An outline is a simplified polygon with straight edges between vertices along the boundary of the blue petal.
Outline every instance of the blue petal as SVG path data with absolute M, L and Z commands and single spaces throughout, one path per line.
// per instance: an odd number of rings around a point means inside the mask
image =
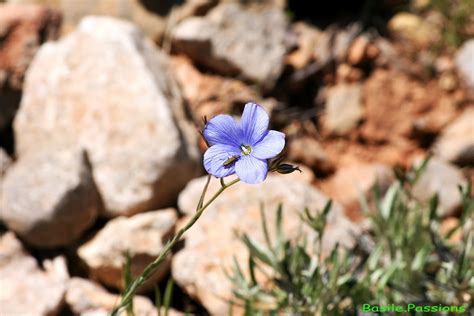
M 221 114 L 214 117 L 207 123 L 204 129 L 203 133 L 205 138 L 210 146 L 217 144 L 231 145 L 237 147 L 241 146 L 242 140 L 242 133 L 240 128 L 236 121 L 230 116 Z
M 238 176 L 242 182 L 250 184 L 255 184 L 264 181 L 267 175 L 268 171 L 268 166 L 266 161 L 260 160 L 249 155 L 250 156 L 243 156 L 236 162 L 235 167 L 235 171 Z
M 278 155 L 283 149 L 285 145 L 285 134 L 274 130 L 270 130 L 266 136 L 260 141 L 252 147 L 251 155 L 259 159 L 269 159 L 274 157 Z
M 268 114 L 265 111 L 260 105 L 253 103 L 247 103 L 244 109 L 241 120 L 241 126 L 243 135 L 243 139 L 246 145 L 250 145 L 252 146 L 262 139 L 266 134 L 268 130 L 269 118 Z
M 231 157 L 237 155 L 241 156 L 238 149 L 232 146 L 226 145 L 218 144 L 213 146 L 212 146 L 205 152 L 203 161 L 206 171 L 210 174 L 215 176 L 219 178 L 225 177 L 235 173 L 235 163 L 227 167 L 224 167 L 224 162 Z

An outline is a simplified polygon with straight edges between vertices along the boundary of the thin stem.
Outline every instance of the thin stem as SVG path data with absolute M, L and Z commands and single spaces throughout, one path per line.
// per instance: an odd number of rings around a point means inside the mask
M 203 213 L 206 208 L 227 188 L 240 181 L 240 179 L 236 179 L 220 187 L 220 188 L 207 202 L 198 209 L 184 227 L 180 229 L 166 245 L 158 257 L 146 267 L 142 273 L 127 287 L 120 303 L 118 307 L 114 308 L 111 314 L 113 316 L 117 316 L 120 310 L 130 303 L 136 291 L 156 270 L 165 259 L 172 249 L 181 239 L 185 232 L 193 226 Z M 205 186 L 198 205 L 201 204 L 210 179 L 209 177 Z

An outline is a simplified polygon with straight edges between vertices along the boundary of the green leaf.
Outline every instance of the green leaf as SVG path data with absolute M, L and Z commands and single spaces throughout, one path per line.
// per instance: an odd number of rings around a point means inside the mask
M 166 285 L 163 301 L 163 306 L 165 310 L 165 316 L 168 316 L 169 309 L 171 305 L 172 295 L 173 294 L 174 282 L 172 278 L 170 277 Z
M 416 184 L 419 179 L 426 169 L 428 164 L 431 159 L 432 156 L 430 155 L 426 157 L 419 166 L 414 169 L 414 175 L 411 180 L 410 178 L 410 182 L 412 185 Z
M 258 242 L 252 239 L 250 239 L 247 235 L 243 235 L 242 239 L 249 249 L 251 254 L 258 258 L 261 261 L 271 266 L 276 267 L 275 263 L 276 263 L 272 253 L 262 245 Z
M 130 254 L 127 250 L 124 254 L 125 258 L 125 263 L 123 268 L 123 272 L 124 288 L 128 288 L 131 284 L 133 281 L 133 279 L 131 271 L 131 258 Z M 134 315 L 133 308 L 133 300 L 132 298 L 126 306 L 126 311 L 128 316 L 132 316 Z
M 400 186 L 399 182 L 395 182 L 397 183 L 392 184 L 385 195 L 385 196 L 382 201 L 381 206 L 381 215 L 382 215 L 384 219 L 388 219 L 393 209 L 400 190 Z
M 155 300 L 155 304 L 157 311 L 157 315 L 160 316 L 161 316 L 161 309 L 162 305 L 161 298 L 161 292 L 158 286 L 155 286 L 154 288 Z
M 419 250 L 415 256 L 415 257 L 412 262 L 411 266 L 411 270 L 416 271 L 421 271 L 423 268 L 426 261 L 426 258 L 429 253 L 430 249 L 426 246 L 425 247 Z
M 267 220 L 265 214 L 263 203 L 260 206 L 260 212 L 262 225 L 262 229 L 264 234 L 264 237 L 268 247 L 271 248 L 272 246 L 272 245 L 268 229 L 267 224 Z
M 430 221 L 435 221 L 438 219 L 437 212 L 439 202 L 439 198 L 438 194 L 435 194 L 430 200 L 429 205 L 430 215 L 429 217 Z
M 284 243 L 283 222 L 283 217 L 282 212 L 283 214 L 283 208 L 281 202 L 278 206 L 276 214 L 276 237 L 277 235 L 276 245 L 277 261 L 283 254 Z

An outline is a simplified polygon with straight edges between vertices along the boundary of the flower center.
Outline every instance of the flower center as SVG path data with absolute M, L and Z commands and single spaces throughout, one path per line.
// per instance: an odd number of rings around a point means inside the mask
M 243 155 L 249 155 L 251 153 L 252 149 L 250 145 L 241 145 L 240 148 Z

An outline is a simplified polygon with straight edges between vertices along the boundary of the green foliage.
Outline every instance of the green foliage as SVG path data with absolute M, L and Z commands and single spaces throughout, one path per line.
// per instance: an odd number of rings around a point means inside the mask
M 173 293 L 173 289 L 174 283 L 172 278 L 169 278 L 168 283 L 167 281 L 166 286 L 163 296 L 160 291 L 159 287 L 155 287 L 155 304 L 157 311 L 157 316 L 168 316 L 168 314 L 170 307 Z
M 372 203 L 362 198 L 361 203 L 370 223 L 370 228 L 359 237 L 353 249 L 345 250 L 336 246 L 329 255 L 323 257 L 321 243 L 331 203 L 314 216 L 306 209 L 302 216 L 303 221 L 312 228 L 318 237 L 315 243 L 304 237 L 292 242 L 284 237 L 282 228 L 283 214 L 281 205 L 277 211 L 275 240 L 271 241 L 263 210 L 262 216 L 265 245 L 245 235 L 241 236 L 243 242 L 248 248 L 250 255 L 246 271 L 235 261 L 233 272 L 229 276 L 234 286 L 234 296 L 233 305 L 243 305 L 247 315 L 328 315 L 357 314 L 362 304 L 383 305 L 394 304 L 405 305 L 410 303 L 420 305 L 463 305 L 473 309 L 474 285 L 473 217 L 474 205 L 470 184 L 460 188 L 463 199 L 463 214 L 457 226 L 444 235 L 440 231 L 441 220 L 436 214 L 439 197 L 435 196 L 426 204 L 412 198 L 411 189 L 426 166 L 427 160 L 421 166 L 406 173 L 396 172 L 398 180 L 383 194 L 376 187 L 373 192 L 374 197 Z M 462 240 L 454 243 L 448 239 L 456 233 L 462 233 Z
M 125 252 L 124 255 L 125 259 L 125 263 L 123 269 L 123 274 L 124 286 L 127 287 L 132 283 L 133 279 L 131 269 L 131 257 L 129 252 Z M 134 316 L 133 305 L 133 301 L 131 301 L 129 305 L 126 308 L 126 310 L 127 316 Z
M 444 17 L 443 37 L 444 43 L 442 44 L 454 47 L 458 47 L 466 40 L 473 36 L 472 29 L 474 26 L 474 1 L 470 0 L 431 0 L 431 7 L 441 13 Z

